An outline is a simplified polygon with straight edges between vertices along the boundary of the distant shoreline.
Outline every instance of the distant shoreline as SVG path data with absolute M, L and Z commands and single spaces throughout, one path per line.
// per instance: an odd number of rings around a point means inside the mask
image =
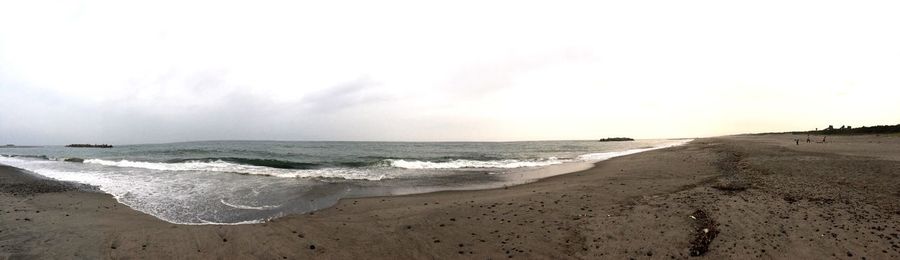
M 623 141 L 633 141 L 636 139 L 625 137 L 614 137 L 612 138 L 604 138 L 597 141 L 602 142 L 606 142 Z
M 32 148 L 43 147 L 41 146 L 21 146 L 10 144 L 6 144 L 8 145 L 0 146 L 0 148 Z

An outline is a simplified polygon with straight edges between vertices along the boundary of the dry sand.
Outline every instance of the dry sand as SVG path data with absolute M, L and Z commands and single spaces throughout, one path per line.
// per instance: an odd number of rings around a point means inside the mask
M 616 158 L 596 164 L 594 168 L 505 189 L 432 193 L 406 196 L 345 199 L 332 208 L 309 214 L 288 216 L 263 224 L 227 226 L 191 226 L 170 224 L 123 206 L 106 194 L 81 191 L 72 186 L 32 177 L 7 166 L 0 169 L 0 258 L 125 258 L 148 259 L 170 258 L 345 259 L 649 259 L 691 258 L 692 253 L 709 259 L 736 258 L 816 259 L 831 258 L 866 259 L 900 259 L 900 138 L 892 136 L 829 137 L 831 142 L 794 145 L 792 134 L 698 139 L 686 145 Z

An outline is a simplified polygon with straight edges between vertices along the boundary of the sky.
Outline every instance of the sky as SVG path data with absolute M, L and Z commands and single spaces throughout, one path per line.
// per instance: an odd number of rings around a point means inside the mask
M 700 137 L 742 133 L 815 129 L 832 125 L 900 124 L 900 2 L 894 1 L 235 1 L 0 1 L 0 143 L 33 144 L 100 143 L 122 144 L 212 140 L 460 141 L 571 140 L 623 136 L 638 138 Z

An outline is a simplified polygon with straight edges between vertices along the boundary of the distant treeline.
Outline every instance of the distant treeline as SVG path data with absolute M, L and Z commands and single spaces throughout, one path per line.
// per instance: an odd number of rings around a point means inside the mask
M 832 125 L 830 125 L 826 128 L 819 130 L 796 132 L 791 133 L 809 134 L 830 135 L 851 135 L 874 134 L 887 134 L 900 133 L 900 124 L 896 125 L 883 125 L 864 127 L 859 127 L 855 128 L 851 126 L 843 126 L 836 128 Z
M 108 144 L 70 144 L 65 146 L 65 147 L 80 148 L 113 148 L 113 146 Z
M 599 142 L 603 142 L 620 141 L 634 141 L 634 139 L 625 137 L 614 137 L 612 138 L 604 138 L 599 140 Z

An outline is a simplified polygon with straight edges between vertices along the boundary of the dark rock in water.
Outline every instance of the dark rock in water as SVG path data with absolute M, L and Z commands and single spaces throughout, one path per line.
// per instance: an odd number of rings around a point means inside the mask
M 84 159 L 78 158 L 67 158 L 63 160 L 67 162 L 72 162 L 83 163 L 84 161 Z
M 604 142 L 621 141 L 634 141 L 634 139 L 625 137 L 614 137 L 612 138 L 608 138 L 600 139 L 599 142 Z
M 113 148 L 113 146 L 108 144 L 70 144 L 65 146 L 65 147 L 76 148 Z

